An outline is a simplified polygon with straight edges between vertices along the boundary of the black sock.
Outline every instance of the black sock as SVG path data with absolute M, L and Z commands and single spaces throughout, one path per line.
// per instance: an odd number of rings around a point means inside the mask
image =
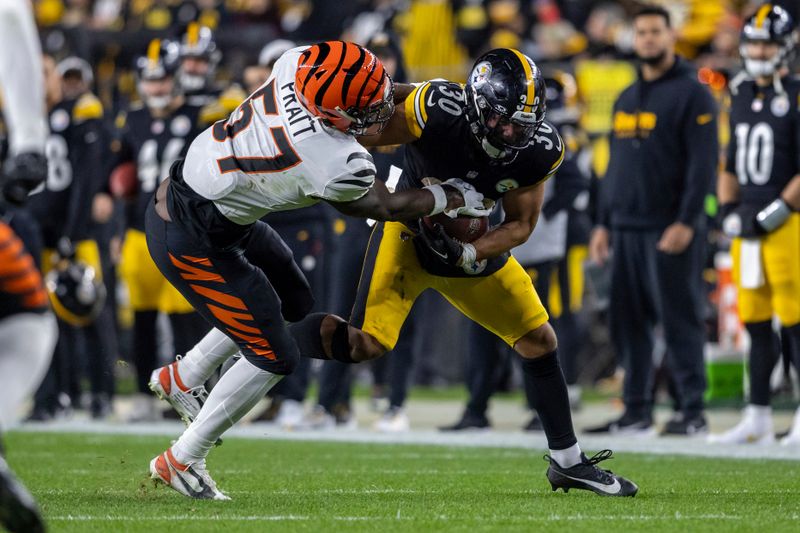
M 150 394 L 151 392 L 148 385 L 152 371 L 156 368 L 157 356 L 156 326 L 158 311 L 136 311 L 134 315 L 133 340 L 133 358 L 137 373 L 137 388 L 140 393 Z
M 574 446 L 577 442 L 572 423 L 569 400 L 566 382 L 558 360 L 557 349 L 545 355 L 532 359 L 523 358 L 522 363 L 523 371 L 533 386 L 531 392 L 532 402 L 541 420 L 548 442 L 548 447 L 552 450 L 561 450 Z
M 789 345 L 792 357 L 792 363 L 797 371 L 800 372 L 800 324 L 796 324 L 792 326 L 783 328 L 783 330 L 789 337 Z
M 770 378 L 779 354 L 778 339 L 773 330 L 771 321 L 744 324 L 751 338 L 751 345 L 749 359 L 750 403 L 759 406 L 770 406 Z
M 323 320 L 329 313 L 319 312 L 310 314 L 300 321 L 289 325 L 288 329 L 298 346 L 301 356 L 311 358 L 327 360 L 332 359 L 325 354 L 320 329 Z

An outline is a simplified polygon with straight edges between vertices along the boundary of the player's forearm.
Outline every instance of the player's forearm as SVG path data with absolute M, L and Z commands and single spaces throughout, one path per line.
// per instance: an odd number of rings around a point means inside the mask
M 739 186 L 736 178 L 732 173 L 725 171 L 719 172 L 717 183 L 717 197 L 719 205 L 723 205 L 737 202 L 739 198 Z
M 518 221 L 508 221 L 493 229 L 477 240 L 472 243 L 476 250 L 476 261 L 487 259 L 499 256 L 526 242 L 533 231 L 535 225 L 530 222 Z
M 786 185 L 781 193 L 781 198 L 795 211 L 800 211 L 800 174 L 794 176 L 792 180 Z
M 431 214 L 435 206 L 434 196 L 428 189 L 410 189 L 388 194 L 384 203 L 386 218 L 380 220 L 395 221 L 402 221 L 415 220 Z M 463 198 L 457 190 L 451 187 L 442 187 L 447 199 L 448 208 L 463 207 Z

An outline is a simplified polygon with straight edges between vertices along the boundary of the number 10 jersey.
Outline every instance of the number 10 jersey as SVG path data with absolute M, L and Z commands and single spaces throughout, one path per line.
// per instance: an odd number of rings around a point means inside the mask
M 794 175 L 800 173 L 800 79 L 785 77 L 782 81 L 785 93 L 777 94 L 773 86 L 761 87 L 748 80 L 733 88 L 730 117 L 730 139 L 727 152 L 726 170 L 737 176 L 740 187 L 740 201 L 744 204 L 760 206 L 770 202 L 778 196 Z

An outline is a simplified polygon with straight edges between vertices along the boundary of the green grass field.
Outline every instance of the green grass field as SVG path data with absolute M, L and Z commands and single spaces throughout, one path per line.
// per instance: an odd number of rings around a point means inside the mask
M 721 531 L 800 531 L 800 462 L 695 458 L 626 454 L 602 464 L 637 481 L 641 490 L 635 499 L 602 498 L 584 491 L 552 492 L 544 476 L 546 465 L 539 454 L 527 450 L 252 440 L 230 438 L 210 455 L 209 466 L 220 487 L 234 499 L 229 502 L 191 501 L 162 486 L 155 487 L 147 477 L 147 463 L 169 443 L 168 438 L 66 434 L 14 433 L 7 435 L 8 459 L 39 500 L 52 531 L 326 531 L 570 531 Z

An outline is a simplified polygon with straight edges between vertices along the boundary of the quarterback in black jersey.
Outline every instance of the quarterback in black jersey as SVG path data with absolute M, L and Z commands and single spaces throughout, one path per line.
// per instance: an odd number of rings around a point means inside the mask
M 557 171 L 564 157 L 564 143 L 554 128 L 545 121 L 545 88 L 543 76 L 531 59 L 514 49 L 496 49 L 478 58 L 465 87 L 446 81 L 432 81 L 418 85 L 395 111 L 386 130 L 378 136 L 361 138 L 364 145 L 407 144 L 405 166 L 397 190 L 422 188 L 430 180 L 463 179 L 486 197 L 503 203 L 505 221 L 469 245 L 446 236 L 441 227 L 399 222 L 379 222 L 375 227 L 367 252 L 356 301 L 349 323 L 333 315 L 315 313 L 290 328 L 303 355 L 356 363 L 375 359 L 394 347 L 402 326 L 416 298 L 426 289 L 435 289 L 463 313 L 504 340 L 522 356 L 524 371 L 536 390 L 535 406 L 541 418 L 550 450 L 548 476 L 552 488 L 582 488 L 604 495 L 634 496 L 638 489 L 632 482 L 597 468 L 596 463 L 610 456 L 610 451 L 589 460 L 580 450 L 572 426 L 567 388 L 558 360 L 556 338 L 546 312 L 526 271 L 509 253 L 512 248 L 527 241 L 536 224 L 543 201 L 544 182 Z
M 742 421 L 728 432 L 710 437 L 713 442 L 738 443 L 774 441 L 770 404 L 770 377 L 778 356 L 772 325 L 773 316 L 777 316 L 783 328 L 782 334 L 790 337 L 795 366 L 800 368 L 800 212 L 800 115 L 800 80 L 789 74 L 788 63 L 796 48 L 796 26 L 787 12 L 779 6 L 765 4 L 749 19 L 742 31 L 741 53 L 746 69 L 731 82 L 730 139 L 725 170 L 720 173 L 717 192 L 721 207 L 722 229 L 732 240 L 733 277 L 737 287 L 737 308 L 751 339 L 751 348 L 749 357 L 750 401 Z M 783 442 L 794 445 L 800 444 L 800 409 L 792 429 Z

